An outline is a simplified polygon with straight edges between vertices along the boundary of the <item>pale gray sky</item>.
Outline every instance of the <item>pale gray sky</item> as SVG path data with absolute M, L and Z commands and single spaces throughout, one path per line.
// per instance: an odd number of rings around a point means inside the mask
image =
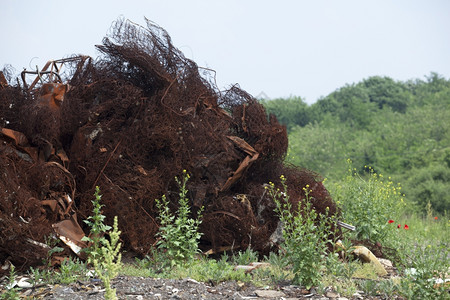
M 216 70 L 219 88 L 224 89 L 236 83 L 255 97 L 262 91 L 271 98 L 299 96 L 311 103 L 348 83 L 354 83 L 373 75 L 388 76 L 396 80 L 423 79 L 432 72 L 437 72 L 446 78 L 450 78 L 450 1 L 446 0 L 297 0 L 285 1 L 245 0 L 209 1 L 194 0 L 186 1 L 84 0 L 72 1 L 0 0 L 0 70 L 6 64 L 11 64 L 18 73 L 24 68 L 34 69 L 36 65 L 43 66 L 47 60 L 63 58 L 73 54 L 85 54 L 95 57 L 99 56 L 94 46 L 101 43 L 112 22 L 121 16 L 145 26 L 144 16 L 166 29 L 171 36 L 175 46 L 199 65 Z

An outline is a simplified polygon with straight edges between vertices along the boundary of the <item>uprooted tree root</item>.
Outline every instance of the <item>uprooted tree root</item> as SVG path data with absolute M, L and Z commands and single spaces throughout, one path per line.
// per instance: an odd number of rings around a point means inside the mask
M 336 214 L 336 207 L 325 188 L 313 172 L 283 165 L 288 143 L 286 128 L 278 123 L 274 116 L 267 116 L 264 107 L 237 85 L 220 92 L 214 82 L 213 72 L 200 68 L 174 47 L 166 31 L 149 21 L 145 29 L 127 20 L 119 19 L 98 48 L 103 55 L 95 61 L 88 57 L 72 62 L 66 80 L 69 86 L 58 108 L 43 104 L 39 91 L 27 91 L 18 85 L 0 87 L 0 126 L 24 133 L 27 139 L 21 144 L 4 134 L 0 136 L 0 161 L 2 173 L 0 184 L 0 260 L 8 259 L 19 266 L 29 266 L 45 255 L 45 248 L 29 241 L 44 242 L 44 237 L 52 232 L 52 224 L 67 219 L 75 213 L 78 220 L 85 219 L 90 215 L 95 186 L 99 186 L 103 195 L 104 212 L 110 224 L 117 214 L 125 248 L 145 255 L 155 244 L 155 234 L 159 228 L 155 200 L 165 194 L 175 210 L 178 200 L 178 189 L 174 180 L 185 168 L 191 177 L 187 185 L 194 213 L 201 205 L 205 207 L 202 230 L 201 248 L 207 250 L 232 246 L 236 249 L 244 249 L 250 244 L 256 251 L 267 252 L 273 245 L 268 241 L 278 224 L 273 201 L 267 196 L 263 184 L 271 181 L 277 183 L 281 174 L 287 176 L 291 202 L 296 203 L 304 199 L 302 188 L 308 184 L 312 189 L 310 196 L 316 209 L 324 214 L 328 206 L 330 215 Z M 66 195 L 71 195 L 74 203 L 59 201 Z M 37 149 L 35 158 L 29 149 Z

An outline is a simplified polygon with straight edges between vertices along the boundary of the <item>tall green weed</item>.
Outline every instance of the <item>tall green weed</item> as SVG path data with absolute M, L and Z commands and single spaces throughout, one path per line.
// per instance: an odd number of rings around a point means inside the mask
M 176 176 L 175 179 L 180 189 L 179 196 L 179 207 L 175 215 L 172 213 L 169 207 L 169 201 L 164 194 L 161 199 L 156 199 L 156 203 L 159 213 L 159 220 L 161 225 L 157 234 L 160 239 L 157 244 L 159 252 L 157 255 L 163 255 L 165 259 L 163 260 L 168 262 L 168 266 L 172 267 L 178 263 L 192 259 L 199 251 L 198 244 L 201 234 L 198 229 L 202 221 L 201 219 L 203 208 L 198 212 L 196 220 L 190 217 L 190 209 L 189 200 L 187 196 L 188 191 L 186 185 L 190 175 L 183 169 L 183 175 L 180 181 Z
M 93 260 L 101 256 L 102 254 L 100 248 L 106 241 L 104 234 L 112 228 L 104 223 L 106 216 L 102 212 L 102 207 L 105 205 L 101 204 L 102 196 L 100 192 L 100 188 L 96 186 L 94 194 L 94 199 L 91 201 L 93 205 L 92 215 L 85 220 L 83 220 L 90 228 L 90 235 L 82 238 L 82 241 L 88 242 L 89 246 L 83 250 L 87 253 L 88 257 L 88 262 L 93 264 Z
M 308 185 L 303 188 L 305 192 L 306 196 L 303 203 L 299 203 L 298 209 L 294 210 L 289 200 L 289 196 L 287 192 L 286 178 L 281 175 L 281 181 L 283 190 L 277 189 L 273 183 L 269 183 L 267 188 L 276 205 L 275 211 L 278 215 L 283 225 L 282 235 L 284 240 L 281 244 L 281 248 L 284 249 L 287 260 L 292 264 L 294 275 L 293 283 L 305 285 L 308 289 L 319 284 L 323 273 L 326 269 L 327 265 L 327 244 L 329 242 L 331 220 L 325 216 L 316 212 L 313 208 L 309 198 L 310 189 Z
M 120 248 L 121 248 L 120 237 L 121 231 L 118 230 L 118 217 L 114 216 L 114 224 L 111 231 L 111 226 L 104 224 L 105 217 L 102 213 L 101 207 L 102 209 L 100 189 L 97 185 L 95 190 L 92 215 L 85 221 L 90 227 L 90 233 L 89 237 L 83 237 L 82 240 L 92 243 L 86 250 L 88 257 L 88 262 L 93 264 L 96 274 L 102 281 L 105 287 L 105 299 L 117 299 L 116 290 L 111 287 L 111 280 L 115 278 L 122 266 Z M 105 238 L 105 234 L 109 235 L 109 240 Z

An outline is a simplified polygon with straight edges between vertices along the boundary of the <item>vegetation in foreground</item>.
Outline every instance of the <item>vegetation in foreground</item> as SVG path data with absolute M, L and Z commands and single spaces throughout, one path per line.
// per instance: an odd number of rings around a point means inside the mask
M 158 246 L 151 255 L 132 264 L 121 265 L 118 239 L 120 234 L 116 220 L 112 229 L 103 223 L 99 190 L 95 194 L 93 215 L 88 221 L 93 233 L 99 228 L 103 228 L 99 238 L 90 237 L 91 243 L 87 262 L 74 259 L 64 261 L 58 270 L 53 270 L 49 267 L 43 270 L 30 269 L 29 273 L 34 285 L 41 283 L 68 283 L 87 279 L 89 269 L 93 269 L 95 276 L 101 278 L 107 291 L 105 299 L 116 299 L 115 291 L 110 286 L 111 280 L 118 274 L 133 276 L 147 276 L 179 279 L 188 277 L 200 281 L 217 283 L 223 281 L 233 280 L 243 283 L 251 283 L 257 286 L 275 288 L 281 284 L 293 283 L 308 288 L 314 287 L 320 292 L 330 285 L 343 296 L 351 297 L 357 290 L 363 290 L 367 295 L 400 296 L 409 299 L 445 299 L 448 295 L 448 285 L 440 284 L 450 270 L 449 230 L 450 222 L 446 216 L 437 216 L 429 206 L 426 216 L 402 215 L 400 210 L 406 205 L 402 193 L 397 193 L 397 186 L 390 181 L 381 181 L 382 176 L 374 174 L 368 180 L 362 179 L 350 165 L 349 176 L 332 190 L 343 211 L 343 221 L 354 223 L 359 229 L 352 233 L 345 234 L 342 243 L 347 249 L 339 257 L 338 253 L 341 249 L 329 252 L 326 244 L 335 242 L 329 228 L 337 220 L 326 220 L 307 205 L 296 212 L 289 208 L 284 176 L 281 180 L 282 186 L 277 188 L 271 182 L 267 187 L 277 206 L 276 211 L 285 225 L 283 231 L 284 242 L 280 246 L 280 253 L 272 253 L 261 260 L 271 265 L 257 269 L 250 273 L 235 269 L 236 266 L 258 261 L 258 254 L 250 249 L 228 255 L 224 253 L 220 259 L 210 259 L 199 252 L 197 245 L 200 234 L 197 229 L 201 221 L 201 214 L 194 219 L 189 214 L 189 204 L 186 198 L 188 174 L 184 172 L 181 180 L 176 179 L 180 187 L 180 207 L 176 214 L 166 209 L 163 200 L 159 203 L 161 227 Z M 350 240 L 363 239 L 381 243 L 386 250 L 387 258 L 391 259 L 398 269 L 399 277 L 382 279 L 377 277 L 375 268 L 370 264 L 362 264 L 351 255 L 352 246 Z M 1 294 L 1 299 L 17 299 L 20 291 L 12 285 Z M 15 275 L 13 267 L 8 278 L 13 284 Z M 307 196 L 309 187 L 305 188 Z

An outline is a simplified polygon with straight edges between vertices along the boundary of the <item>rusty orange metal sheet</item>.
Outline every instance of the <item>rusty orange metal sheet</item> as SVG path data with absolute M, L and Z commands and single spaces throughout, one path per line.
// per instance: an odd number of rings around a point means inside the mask
M 244 152 L 248 154 L 240 164 L 239 166 L 233 174 L 225 183 L 220 190 L 221 192 L 226 191 L 236 182 L 242 177 L 244 173 L 250 166 L 254 161 L 258 159 L 259 153 L 243 139 L 235 136 L 226 136 L 235 143 L 235 145 L 242 149 Z
M 244 140 L 243 139 L 236 136 L 227 136 L 228 140 L 229 139 L 235 143 L 235 145 L 242 149 L 242 150 L 251 156 L 252 156 L 258 153 L 257 151 Z
M 16 146 L 24 146 L 28 145 L 28 140 L 24 134 L 20 132 L 11 129 L 3 128 L 2 127 L 1 132 L 2 134 L 14 140 Z
M 70 218 L 62 221 L 58 223 L 52 225 L 55 231 L 63 242 L 71 248 L 73 252 L 79 256 L 83 256 L 83 252 L 81 250 L 87 246 L 85 242 L 82 241 L 82 239 L 85 235 L 83 231 L 77 221 L 75 212 Z
M 51 208 L 52 212 L 55 212 L 56 210 L 57 204 L 58 204 L 56 200 L 42 200 L 41 203 L 42 206 L 46 206 L 50 207 L 50 210 Z
M 39 105 L 46 106 L 53 110 L 58 110 L 63 102 L 65 94 L 68 88 L 67 84 L 57 83 L 47 83 L 43 84 L 40 90 Z
M 228 179 L 224 185 L 221 189 L 221 192 L 228 190 L 233 184 L 241 178 L 244 173 L 253 162 L 258 158 L 259 154 L 257 152 L 257 154 L 251 157 L 250 156 L 246 156 L 244 160 L 241 163 L 238 168 L 233 174 L 232 176 L 228 178 Z
M 38 159 L 38 149 L 34 147 L 30 147 L 28 144 L 28 140 L 24 134 L 20 132 L 11 129 L 3 128 L 0 131 L 0 137 L 2 136 L 6 137 L 5 141 L 12 142 L 17 150 L 15 150 L 20 156 L 19 152 L 24 152 L 29 155 L 29 156 L 33 161 L 37 161 Z
M 2 71 L 0 71 L 0 88 L 3 88 L 8 86 L 8 83 Z

